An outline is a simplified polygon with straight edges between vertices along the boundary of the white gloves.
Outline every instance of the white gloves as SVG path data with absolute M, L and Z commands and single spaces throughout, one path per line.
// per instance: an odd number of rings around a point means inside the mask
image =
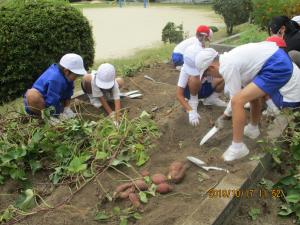
M 109 115 L 113 122 L 116 128 L 119 128 L 119 123 L 116 119 L 116 115 L 115 111 L 112 111 Z
M 220 129 L 223 129 L 224 127 L 224 119 L 225 115 L 223 114 L 220 116 L 219 116 L 215 123 L 215 126 Z
M 76 115 L 77 114 L 73 112 L 70 107 L 65 107 L 63 113 L 61 113 L 59 117 L 61 118 L 59 119 L 67 119 L 74 118 Z
M 200 121 L 199 121 L 201 117 L 200 116 L 197 111 L 193 110 L 189 112 L 189 122 L 192 126 L 196 126 L 199 125 Z

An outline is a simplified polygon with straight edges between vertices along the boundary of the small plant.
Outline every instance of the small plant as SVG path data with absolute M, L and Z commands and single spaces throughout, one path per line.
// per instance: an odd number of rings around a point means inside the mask
M 178 26 L 176 25 L 172 22 L 168 22 L 165 26 L 162 31 L 162 41 L 165 43 L 178 43 L 182 41 L 184 37 L 183 26 L 182 24 L 178 25 Z
M 226 30 L 228 35 L 231 35 L 233 32 L 233 26 L 241 24 L 247 22 L 249 18 L 250 14 L 252 10 L 252 5 L 251 0 L 213 0 L 213 8 L 216 13 L 221 15 L 223 18 L 226 25 Z
M 261 210 L 258 208 L 251 208 L 249 212 L 248 213 L 249 217 L 250 215 L 251 220 L 253 220 L 253 221 L 257 219 L 257 217 L 261 214 Z

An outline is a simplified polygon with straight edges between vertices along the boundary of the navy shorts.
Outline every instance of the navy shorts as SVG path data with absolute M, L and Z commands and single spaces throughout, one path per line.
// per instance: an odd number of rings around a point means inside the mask
M 275 105 L 280 108 L 289 107 L 296 107 L 300 106 L 300 103 L 296 103 L 286 102 L 283 101 L 283 97 L 279 91 L 290 79 L 292 75 L 293 71 L 293 65 L 291 60 L 289 56 L 282 49 L 278 49 L 265 63 L 262 68 L 254 79 L 253 81 L 257 86 L 271 97 Z
M 184 62 L 183 59 L 183 55 L 180 53 L 172 53 L 172 62 L 173 62 L 175 66 L 182 66 Z
M 206 82 L 202 83 L 201 89 L 198 92 L 198 99 L 206 98 L 210 96 L 214 92 L 214 88 L 212 86 L 211 82 L 205 81 Z M 186 88 L 184 90 L 184 96 L 185 98 L 190 99 L 190 93 L 189 88 L 187 85 Z

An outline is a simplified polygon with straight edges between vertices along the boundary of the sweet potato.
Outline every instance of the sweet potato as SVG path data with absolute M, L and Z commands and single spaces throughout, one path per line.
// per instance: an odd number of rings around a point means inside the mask
M 156 192 L 160 193 L 161 194 L 165 194 L 171 192 L 173 190 L 172 186 L 166 183 L 159 183 L 161 184 L 157 185 Z
M 151 179 L 153 183 L 157 185 L 161 183 L 166 182 L 167 179 L 165 175 L 158 173 L 153 175 L 152 175 Z
M 118 186 L 115 190 L 115 193 L 119 193 L 124 191 L 130 187 L 132 187 L 133 184 L 131 182 L 127 182 L 127 183 L 122 184 Z
M 117 197 L 119 197 L 121 199 L 125 199 L 129 197 L 129 195 L 135 191 L 135 187 L 133 186 L 131 187 L 130 187 L 124 191 L 119 193 L 118 193 Z
M 143 171 L 140 171 L 140 174 L 144 177 L 149 176 L 150 175 L 149 171 L 145 170 L 141 170 Z
M 129 199 L 131 202 L 134 208 L 138 209 L 141 208 L 142 205 L 137 194 L 135 193 L 130 193 L 129 195 Z
M 149 187 L 144 180 L 137 180 L 133 182 L 135 183 L 135 184 L 139 189 L 139 190 L 143 191 L 148 190 Z
M 172 163 L 169 168 L 168 179 L 173 182 L 176 183 L 178 183 L 182 181 L 185 175 L 186 169 L 187 169 L 187 165 L 181 162 L 177 161 L 176 161 Z

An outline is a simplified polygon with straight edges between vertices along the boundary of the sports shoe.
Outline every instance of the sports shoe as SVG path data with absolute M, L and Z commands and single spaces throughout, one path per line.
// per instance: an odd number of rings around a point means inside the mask
M 260 135 L 260 131 L 258 127 L 259 126 L 253 126 L 253 125 L 249 123 L 250 124 L 247 124 L 244 128 L 244 135 L 250 138 L 251 139 L 255 139 Z
M 243 142 L 241 148 L 237 148 L 232 145 L 229 146 L 227 150 L 223 153 L 222 157 L 224 160 L 225 161 L 232 161 L 244 157 L 249 154 L 249 150 L 245 144 Z
M 244 106 L 245 109 L 250 109 L 250 103 L 248 101 Z
M 90 102 L 94 107 L 99 108 L 103 105 L 101 103 L 99 99 L 100 98 L 94 97 L 93 96 L 88 94 L 88 95 Z
M 267 109 L 263 111 L 263 113 L 262 114 L 266 116 L 275 116 L 280 114 L 280 110 L 278 108 L 274 103 L 272 100 L 273 99 L 269 99 L 266 101 L 267 107 Z
M 213 105 L 221 107 L 227 107 L 227 103 L 224 101 L 220 99 L 218 94 L 214 92 L 213 94 L 203 100 L 203 105 Z

